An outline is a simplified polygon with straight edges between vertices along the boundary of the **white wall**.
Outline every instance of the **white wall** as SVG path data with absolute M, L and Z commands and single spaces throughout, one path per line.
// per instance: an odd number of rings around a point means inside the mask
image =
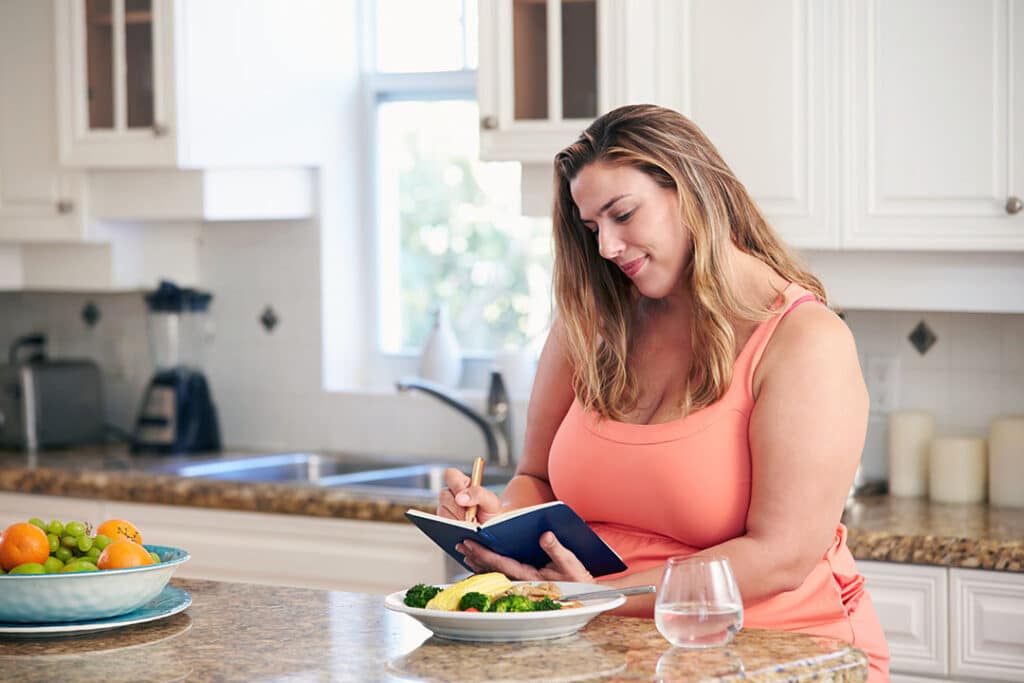
M 388 384 L 352 393 L 329 393 L 322 390 L 318 227 L 315 221 L 296 222 L 205 225 L 202 229 L 202 268 L 205 284 L 214 294 L 212 313 L 215 329 L 208 356 L 208 369 L 226 445 L 264 449 L 322 449 L 355 452 L 397 453 L 468 460 L 483 451 L 483 439 L 467 419 L 423 395 L 397 396 Z M 935 412 L 940 433 L 985 433 L 989 419 L 998 414 L 1024 412 L 1024 315 L 850 311 L 845 316 L 856 338 L 863 366 L 871 356 L 898 358 L 897 407 L 929 409 Z M 0 352 L 17 333 L 43 330 L 50 335 L 52 356 L 91 356 L 104 367 L 111 421 L 129 428 L 150 371 L 142 294 L 8 294 L 0 294 Z M 869 477 L 885 477 L 886 415 L 873 413 L 863 462 Z M 921 319 L 934 330 L 938 342 L 922 357 L 906 338 Z M 79 317 L 85 302 L 94 300 L 103 315 L 92 330 Z M 265 331 L 258 319 L 265 306 L 272 307 L 281 321 L 272 332 Z M 518 400 L 513 417 L 520 444 L 526 405 Z M 483 379 L 470 376 L 467 386 L 483 390 Z M 470 392 L 471 402 L 482 403 L 482 392 Z

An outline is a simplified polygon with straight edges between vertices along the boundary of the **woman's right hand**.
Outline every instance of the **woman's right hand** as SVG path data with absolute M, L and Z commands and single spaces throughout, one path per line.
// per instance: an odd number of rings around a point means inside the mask
M 495 493 L 482 486 L 471 487 L 471 478 L 463 472 L 455 468 L 449 468 L 444 472 L 444 477 L 447 488 L 441 491 L 436 514 L 442 517 L 464 520 L 467 510 L 475 504 L 477 507 L 476 516 L 478 523 L 482 523 L 502 512 L 502 503 Z

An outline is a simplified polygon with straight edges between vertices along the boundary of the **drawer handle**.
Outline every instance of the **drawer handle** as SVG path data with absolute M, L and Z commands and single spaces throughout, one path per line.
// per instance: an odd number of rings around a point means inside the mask
M 1020 212 L 1024 206 L 1024 202 L 1019 197 L 1011 196 L 1006 200 L 1005 209 L 1007 214 L 1014 215 Z

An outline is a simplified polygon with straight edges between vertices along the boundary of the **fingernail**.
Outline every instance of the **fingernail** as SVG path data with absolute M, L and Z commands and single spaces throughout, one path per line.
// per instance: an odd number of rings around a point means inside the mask
M 455 499 L 457 503 L 465 505 L 470 503 L 470 496 L 466 493 L 462 492 L 457 495 Z

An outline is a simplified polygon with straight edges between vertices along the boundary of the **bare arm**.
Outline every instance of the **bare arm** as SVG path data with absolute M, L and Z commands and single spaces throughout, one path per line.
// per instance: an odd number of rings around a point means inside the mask
M 548 479 L 548 454 L 555 435 L 574 398 L 571 381 L 571 368 L 564 349 L 561 324 L 556 318 L 541 353 L 528 406 L 523 452 L 520 458 L 516 474 L 506 488 L 500 500 L 485 489 L 468 489 L 469 479 L 464 473 L 450 468 L 446 474 L 447 490 L 442 492 L 439 501 L 438 514 L 460 518 L 466 507 L 475 503 L 479 504 L 478 515 L 482 521 L 503 511 L 555 500 Z M 470 499 L 455 501 L 454 497 L 465 490 Z

